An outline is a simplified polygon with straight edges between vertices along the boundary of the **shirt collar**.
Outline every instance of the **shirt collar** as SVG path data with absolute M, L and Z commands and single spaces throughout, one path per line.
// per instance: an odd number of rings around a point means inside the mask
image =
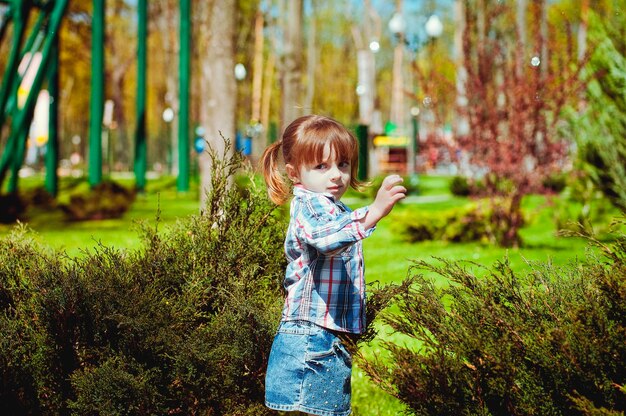
M 336 201 L 334 196 L 332 194 L 328 193 L 319 193 L 311 191 L 305 188 L 300 184 L 296 184 L 293 188 L 293 192 L 295 196 L 302 195 L 322 195 L 328 198 L 335 203 L 337 203 L 340 201 Z

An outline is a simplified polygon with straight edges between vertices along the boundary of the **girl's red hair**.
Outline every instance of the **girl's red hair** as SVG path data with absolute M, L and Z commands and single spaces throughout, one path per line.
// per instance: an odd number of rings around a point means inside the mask
M 345 128 L 342 124 L 331 118 L 317 115 L 307 115 L 294 120 L 284 131 L 282 140 L 270 145 L 262 155 L 261 164 L 270 199 L 277 204 L 283 204 L 288 200 L 291 193 L 289 184 L 279 168 L 279 153 L 281 148 L 284 163 L 292 165 L 297 171 L 302 166 L 309 166 L 314 165 L 322 161 L 326 144 L 330 145 L 331 151 L 337 158 L 350 160 L 351 166 L 351 177 L 350 186 L 359 190 L 362 184 L 357 179 L 358 157 L 358 142 L 352 133 Z

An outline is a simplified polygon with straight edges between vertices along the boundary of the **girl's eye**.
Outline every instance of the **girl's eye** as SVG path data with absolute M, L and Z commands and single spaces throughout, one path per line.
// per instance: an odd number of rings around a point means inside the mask
M 327 165 L 324 163 L 323 163 L 316 165 L 315 168 L 316 169 L 318 170 L 325 169 Z
M 345 168 L 350 166 L 350 162 L 348 161 L 342 161 L 339 163 L 339 167 L 341 168 Z

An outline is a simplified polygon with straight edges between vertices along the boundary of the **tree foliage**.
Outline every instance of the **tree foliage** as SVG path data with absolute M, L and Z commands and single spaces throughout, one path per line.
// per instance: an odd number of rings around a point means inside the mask
M 626 19 L 623 14 L 617 13 L 610 18 L 602 19 L 597 15 L 591 15 L 590 42 L 593 46 L 593 52 L 587 66 L 585 75 L 590 79 L 580 111 L 572 109 L 570 113 L 570 122 L 571 134 L 579 141 L 580 155 L 587 175 L 618 209 L 626 212 L 626 42 L 624 38 L 624 30 Z
M 486 194 L 494 199 L 502 209 L 493 219 L 504 230 L 500 244 L 507 246 L 518 246 L 521 242 L 518 231 L 523 221 L 521 213 L 521 201 L 524 195 L 540 190 L 546 177 L 564 168 L 569 145 L 558 130 L 564 106 L 575 97 L 580 85 L 577 77 L 579 69 L 570 59 L 558 67 L 541 61 L 542 57 L 528 52 L 543 50 L 545 42 L 538 27 L 532 40 L 520 38 L 519 30 L 513 30 L 513 11 L 510 5 L 493 1 L 484 2 L 484 7 L 472 7 L 474 1 L 468 1 L 465 8 L 466 27 L 463 46 L 467 76 L 466 93 L 470 103 L 465 108 L 470 126 L 470 133 L 459 140 L 460 145 L 470 156 L 470 161 L 474 166 L 487 172 L 484 181 Z M 540 6 L 547 7 L 545 1 L 531 6 L 528 13 L 535 13 L 534 25 L 541 25 Z

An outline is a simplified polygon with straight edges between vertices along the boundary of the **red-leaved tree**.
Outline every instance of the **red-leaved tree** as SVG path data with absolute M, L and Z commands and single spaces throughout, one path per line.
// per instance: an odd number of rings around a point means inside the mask
M 582 86 L 578 76 L 581 66 L 561 39 L 551 41 L 545 37 L 549 34 L 545 0 L 530 2 L 526 10 L 513 10 L 509 5 L 493 0 L 464 0 L 465 31 L 463 37 L 464 64 L 467 75 L 465 88 L 469 104 L 459 109 L 461 116 L 465 116 L 469 122 L 469 133 L 458 138 L 460 148 L 468 154 L 471 165 L 476 171 L 483 173 L 484 191 L 491 201 L 491 221 L 494 239 L 502 246 L 515 247 L 520 245 L 519 229 L 523 224 L 521 202 L 525 195 L 542 190 L 542 182 L 551 174 L 562 171 L 567 161 L 569 141 L 558 133 L 561 110 L 575 99 Z

